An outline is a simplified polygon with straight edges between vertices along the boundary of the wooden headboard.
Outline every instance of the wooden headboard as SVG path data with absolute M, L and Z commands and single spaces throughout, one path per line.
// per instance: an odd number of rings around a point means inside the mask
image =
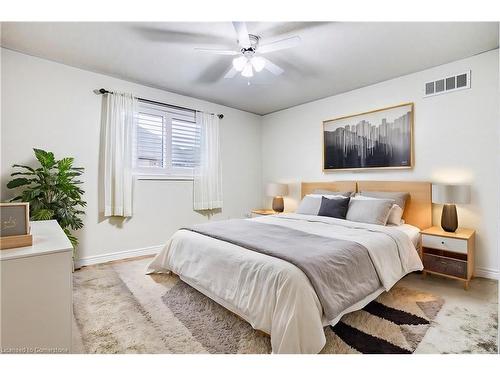
M 347 191 L 356 192 L 356 181 L 337 181 L 333 182 L 301 182 L 301 198 L 308 194 L 312 194 L 314 190 L 319 189 L 333 191 Z
M 410 193 L 410 197 L 406 204 L 403 219 L 409 224 L 417 227 L 421 229 L 425 229 L 432 226 L 432 208 L 431 183 L 418 181 L 339 181 L 335 182 L 306 182 L 301 184 L 301 197 L 312 192 L 316 189 L 322 189 L 334 191 L 357 191 L 355 192 L 370 191 L 405 192 Z
M 431 182 L 400 181 L 357 181 L 357 192 L 369 191 L 408 192 L 410 197 L 406 204 L 403 217 L 406 223 L 417 227 L 421 229 L 425 229 L 432 226 L 432 217 Z

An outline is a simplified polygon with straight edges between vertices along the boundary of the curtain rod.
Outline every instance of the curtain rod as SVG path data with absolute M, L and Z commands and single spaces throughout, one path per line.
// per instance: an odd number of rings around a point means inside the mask
M 162 105 L 180 109 L 189 110 L 193 110 L 193 109 L 185 107 L 170 104 L 151 100 L 142 98 L 136 98 L 141 101 L 146 102 L 153 104 Z M 98 89 L 94 90 L 95 93 L 99 95 L 100 94 L 104 95 L 105 94 L 109 94 L 107 93 L 113 94 L 114 92 L 101 88 L 102 89 Z M 210 114 L 217 115 L 219 119 L 223 119 L 224 115 L 222 114 L 216 114 L 212 113 Z

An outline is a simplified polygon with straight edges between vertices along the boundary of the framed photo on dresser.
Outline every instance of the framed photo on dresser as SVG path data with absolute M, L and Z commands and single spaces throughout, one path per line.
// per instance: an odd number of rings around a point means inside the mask
M 32 236 L 30 232 L 29 209 L 29 202 L 10 202 L 8 203 L 0 203 L 0 250 L 28 246 L 32 246 Z
M 413 136 L 414 106 L 412 102 L 357 114 L 337 118 L 323 122 L 323 171 L 376 169 L 396 169 L 413 167 Z
M 30 231 L 29 212 L 29 203 L 25 202 L 15 203 L 12 202 L 8 203 L 0 203 L 0 237 L 15 236 L 27 235 Z

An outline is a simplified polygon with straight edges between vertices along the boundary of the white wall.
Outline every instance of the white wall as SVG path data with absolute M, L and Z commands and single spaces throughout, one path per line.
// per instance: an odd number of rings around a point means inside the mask
M 222 112 L 225 116 L 221 123 L 223 165 L 224 211 L 213 218 L 242 217 L 251 209 L 262 205 L 262 182 L 279 181 L 292 183 L 290 196 L 286 200 L 287 211 L 293 209 L 299 198 L 298 182 L 303 181 L 354 179 L 398 180 L 426 180 L 434 182 L 466 182 L 472 185 L 472 204 L 459 207 L 459 218 L 461 225 L 477 229 L 477 265 L 479 274 L 498 275 L 499 168 L 498 50 L 285 110 L 262 117 L 199 100 L 143 86 L 2 49 L 1 114 L 1 200 L 7 199 L 13 195 L 5 186 L 13 163 L 33 163 L 31 148 L 39 147 L 54 151 L 57 156 L 74 156 L 77 164 L 86 168 L 85 181 L 86 199 L 88 203 L 85 227 L 78 235 L 81 241 L 79 257 L 88 258 L 120 251 L 161 245 L 178 227 L 208 220 L 192 210 L 192 192 L 191 181 L 137 181 L 135 185 L 134 217 L 128 221 L 104 220 L 98 211 L 98 159 L 101 98 L 91 91 L 101 87 L 132 92 L 138 96 L 217 113 Z M 321 173 L 321 129 L 323 120 L 402 103 L 410 101 L 415 102 L 415 168 L 405 171 Z M 451 73 L 472 69 L 472 89 L 424 99 L 422 95 L 423 82 Z M 439 223 L 440 207 L 435 207 L 434 222 Z
M 499 261 L 498 254 L 499 167 L 498 163 L 499 143 L 499 82 L 498 49 L 472 57 L 434 68 L 270 114 L 263 117 L 262 140 L 263 183 L 274 181 L 292 183 L 290 196 L 285 201 L 286 210 L 293 210 L 300 198 L 299 181 L 344 180 L 424 180 L 433 182 L 470 183 L 472 187 L 472 204 L 458 207 L 459 222 L 463 226 L 477 229 L 476 248 L 476 267 L 480 275 L 498 276 Z M 322 173 L 322 121 L 329 119 L 399 104 L 406 102 L 415 102 L 415 120 L 414 133 L 415 167 L 411 170 L 348 172 Z M 472 69 L 472 89 L 426 98 L 422 94 L 424 82 L 443 77 L 448 74 L 459 73 L 467 69 Z M 434 207 L 434 224 L 439 224 L 441 207 Z
M 101 104 L 102 97 L 94 94 L 92 90 L 102 87 L 120 91 L 131 92 L 137 96 L 206 111 L 225 114 L 220 126 L 223 180 L 224 210 L 212 219 L 242 217 L 261 203 L 261 117 L 234 109 L 155 89 L 14 52 L 2 48 L 1 155 L 1 200 L 14 196 L 5 186 L 13 163 L 34 164 L 32 148 L 37 147 L 52 151 L 59 157 L 75 156 L 75 164 L 86 168 L 84 179 L 85 198 L 88 203 L 85 228 L 77 234 L 80 240 L 79 255 L 83 258 L 92 257 L 115 252 L 161 245 L 179 227 L 207 220 L 205 216 L 192 211 L 192 181 L 135 181 L 134 216 L 128 221 L 116 219 L 106 220 L 98 213 L 98 166 Z

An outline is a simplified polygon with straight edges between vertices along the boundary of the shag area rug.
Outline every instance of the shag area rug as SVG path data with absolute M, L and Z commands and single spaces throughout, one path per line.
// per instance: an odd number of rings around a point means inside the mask
M 88 267 L 74 273 L 74 314 L 84 352 L 89 353 L 271 353 L 269 336 L 255 330 L 246 322 L 172 275 L 145 275 L 144 271 L 149 259 Z M 321 353 L 413 353 L 421 341 L 444 303 L 442 298 L 425 292 L 403 287 L 396 286 L 359 311 L 348 314 L 334 327 L 325 327 L 327 342 Z
M 441 299 L 429 294 L 401 287 L 396 287 L 381 295 L 359 311 L 345 315 L 337 325 L 325 328 L 327 342 L 322 353 L 380 353 L 409 354 L 413 352 L 424 336 L 431 323 L 443 304 Z M 183 282 L 179 281 L 161 297 L 163 302 L 206 349 L 211 353 L 240 353 L 241 349 L 260 346 L 259 352 L 271 352 L 270 341 L 267 336 L 254 331 L 248 323 Z

